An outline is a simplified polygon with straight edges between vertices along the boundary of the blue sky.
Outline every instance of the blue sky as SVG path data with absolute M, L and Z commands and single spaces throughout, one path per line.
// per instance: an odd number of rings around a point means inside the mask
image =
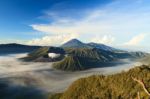
M 26 44 L 37 45 L 58 45 L 63 43 L 73 38 L 78 38 L 85 42 L 93 42 L 102 43 L 113 46 L 123 48 L 150 51 L 150 45 L 148 44 L 150 35 L 150 17 L 149 19 L 150 13 L 150 0 L 0 0 L 0 43 L 8 43 L 13 42 Z

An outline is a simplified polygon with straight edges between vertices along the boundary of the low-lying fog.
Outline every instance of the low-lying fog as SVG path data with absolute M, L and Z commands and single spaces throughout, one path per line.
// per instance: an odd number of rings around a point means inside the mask
M 123 60 L 120 61 L 122 62 L 114 63 L 117 65 L 112 66 L 108 66 L 101 68 L 97 68 L 84 71 L 76 72 L 68 72 L 60 71 L 52 69 L 52 63 L 43 63 L 23 62 L 17 59 L 24 56 L 27 54 L 12 54 L 10 55 L 0 56 L 0 81 L 2 81 L 9 84 L 10 85 L 15 86 L 19 86 L 26 87 L 31 86 L 38 89 L 43 91 L 44 92 L 59 92 L 63 91 L 74 81 L 79 78 L 88 76 L 94 74 L 110 74 L 123 71 L 123 70 L 127 70 L 135 66 L 139 65 L 139 63 L 138 62 L 134 62 L 127 59 Z

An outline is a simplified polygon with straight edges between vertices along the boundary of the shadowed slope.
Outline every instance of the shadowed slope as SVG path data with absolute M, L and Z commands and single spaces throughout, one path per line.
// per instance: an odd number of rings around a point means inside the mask
M 61 61 L 57 63 L 54 63 L 53 67 L 57 69 L 59 69 L 67 71 L 71 71 L 82 70 L 86 68 L 84 67 L 83 66 L 80 62 L 79 58 L 74 56 L 68 56 L 66 57 Z
M 41 48 L 40 48 L 33 52 L 28 54 L 28 56 L 23 58 L 22 59 L 26 61 L 32 61 L 42 56 L 48 55 L 47 54 L 47 53 L 49 49 L 48 47 L 43 47 Z
M 100 67 L 101 66 L 100 64 L 111 61 L 115 59 L 115 57 L 109 53 L 104 52 L 99 50 L 94 49 L 82 48 L 78 48 L 74 49 L 66 49 L 67 56 L 61 61 L 54 64 L 53 64 L 54 66 L 53 67 L 57 69 L 68 71 L 73 71 L 82 70 L 90 68 Z
M 43 47 L 41 48 L 40 48 L 33 52 L 28 54 L 27 57 L 21 58 L 25 61 L 32 61 L 41 62 L 45 62 L 50 61 L 48 62 L 60 60 L 64 57 L 65 52 L 62 48 L 56 47 Z M 48 56 L 48 53 L 57 53 L 61 54 L 60 57 L 59 57 L 55 59 L 53 59 Z
M 66 51 L 69 55 L 78 56 L 79 57 L 93 59 L 98 60 L 102 62 L 110 61 L 114 59 L 115 58 L 115 54 L 111 53 L 111 52 L 98 49 L 94 48 L 93 49 L 85 48 L 78 48 L 76 49 L 66 49 Z

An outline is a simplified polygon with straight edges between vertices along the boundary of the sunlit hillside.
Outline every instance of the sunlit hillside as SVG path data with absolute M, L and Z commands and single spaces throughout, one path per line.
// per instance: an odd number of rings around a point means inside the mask
M 142 65 L 144 66 L 136 67 L 126 72 L 124 72 L 117 74 L 105 76 L 103 75 L 94 75 L 86 78 L 82 78 L 74 82 L 64 93 L 60 94 L 55 94 L 49 97 L 51 98 L 48 99 L 131 99 L 137 99 L 138 97 L 138 96 L 142 99 L 149 99 L 150 97 L 145 91 L 146 90 L 142 88 L 144 87 L 140 85 L 139 82 L 135 81 L 135 79 L 142 81 L 145 85 L 149 93 L 150 91 L 150 67 L 148 66 Z

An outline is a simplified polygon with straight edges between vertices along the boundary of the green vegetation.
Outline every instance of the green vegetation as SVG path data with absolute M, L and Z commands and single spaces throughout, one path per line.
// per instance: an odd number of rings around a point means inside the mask
M 27 55 L 29 56 L 22 58 L 25 61 L 43 62 L 57 62 L 53 64 L 53 66 L 54 68 L 66 71 L 74 71 L 87 69 L 91 68 L 95 68 L 99 67 L 106 66 L 106 62 L 107 64 L 108 62 L 123 58 L 137 58 L 144 57 L 145 55 L 145 53 L 139 52 L 131 52 L 117 53 L 110 51 L 103 50 L 96 48 L 69 48 L 51 47 L 43 47 Z M 48 53 L 57 53 L 61 55 L 57 58 L 52 58 L 48 56 Z
M 43 47 L 41 48 L 40 48 L 30 53 L 29 53 L 27 57 L 21 58 L 25 61 L 41 61 L 45 62 L 45 59 L 43 58 L 49 58 L 48 55 L 48 53 L 59 53 L 63 55 L 59 56 L 61 57 L 57 59 L 60 60 L 64 57 L 63 56 L 65 53 L 64 49 L 57 47 Z M 41 59 L 38 59 L 39 58 Z
M 92 68 L 100 66 L 100 64 L 104 63 L 105 62 L 112 61 L 114 59 L 113 54 L 112 56 L 109 52 L 109 54 L 103 51 L 102 53 L 101 51 L 96 49 L 81 48 L 77 48 L 75 49 L 65 49 L 67 54 L 67 55 L 62 61 L 54 63 L 53 66 L 54 68 L 66 71 L 73 71 L 82 70 L 90 68 Z
M 50 95 L 49 94 L 48 99 L 60 99 L 60 98 L 62 95 L 62 93 L 58 93 Z
M 118 74 L 110 75 L 106 76 L 102 75 L 96 75 L 85 78 L 82 78 L 74 82 L 64 93 L 60 94 L 56 94 L 52 96 L 49 99 L 137 99 L 139 93 L 140 98 L 143 99 L 149 99 L 150 97 L 144 90 L 140 84 L 133 80 L 133 77 L 138 79 L 142 80 L 144 84 L 145 84 L 148 91 L 150 91 L 150 67 L 144 65 L 140 67 L 136 67 L 132 69 L 127 72 L 123 72 Z M 57 98 L 54 98 L 56 97 L 57 95 Z
M 71 71 L 82 70 L 86 68 L 84 67 L 83 66 L 80 62 L 78 57 L 72 56 L 68 56 L 66 57 L 61 61 L 57 63 L 54 63 L 53 66 L 54 68 L 63 70 L 67 71 Z
M 23 60 L 28 61 L 33 61 L 38 58 L 42 56 L 46 56 L 49 49 L 49 47 L 44 47 L 37 49 L 37 50 L 30 53 L 29 53 L 27 57 L 22 58 Z
M 104 62 L 109 61 L 114 59 L 114 57 L 112 53 L 111 52 L 103 51 L 100 50 L 95 48 L 91 49 L 87 48 L 75 48 L 77 49 L 73 48 L 69 48 L 71 49 L 66 49 L 66 53 L 68 53 L 70 55 L 81 57 L 93 59 L 100 60 L 98 61 Z

